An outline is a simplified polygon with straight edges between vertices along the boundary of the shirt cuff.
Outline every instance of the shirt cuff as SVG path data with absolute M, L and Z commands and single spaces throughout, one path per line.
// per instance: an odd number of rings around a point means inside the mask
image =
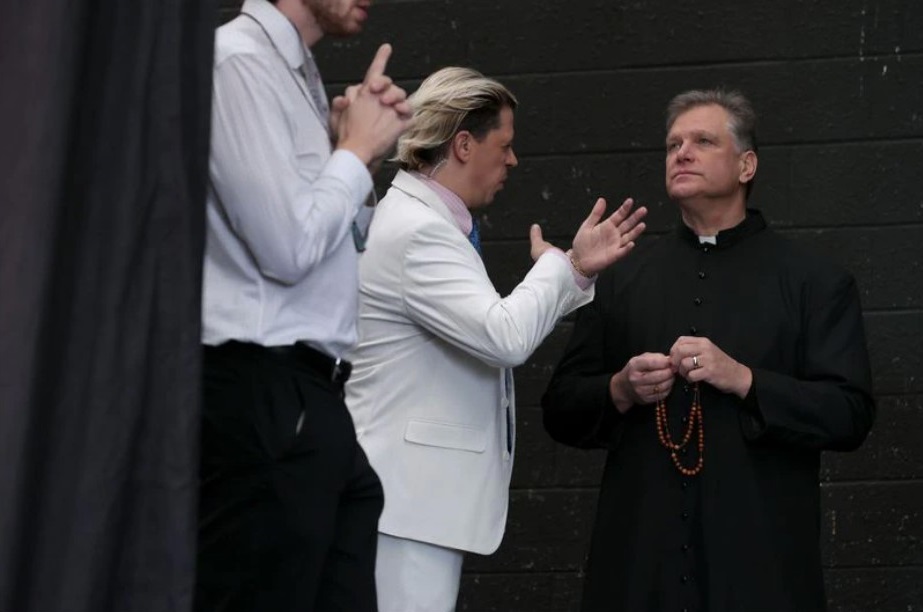
M 364 205 L 373 185 L 372 177 L 367 167 L 353 152 L 343 149 L 338 149 L 333 152 L 326 165 L 327 171 L 336 176 L 341 177 L 350 190 L 352 204 L 357 211 Z
M 563 259 L 571 271 L 575 282 L 582 291 L 585 291 L 594 284 L 596 277 L 586 277 L 581 274 L 574 268 L 568 255 L 562 250 L 556 247 L 551 247 L 547 252 Z

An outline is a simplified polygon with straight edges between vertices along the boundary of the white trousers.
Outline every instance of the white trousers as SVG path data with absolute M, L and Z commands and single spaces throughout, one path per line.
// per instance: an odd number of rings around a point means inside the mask
M 464 553 L 461 551 L 379 533 L 378 538 L 375 574 L 379 612 L 455 612 Z

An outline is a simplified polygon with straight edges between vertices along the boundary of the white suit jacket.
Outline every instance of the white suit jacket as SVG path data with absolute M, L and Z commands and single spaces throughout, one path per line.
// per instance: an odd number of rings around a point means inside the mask
M 386 499 L 378 530 L 388 535 L 489 555 L 500 545 L 506 522 L 515 420 L 511 368 L 524 362 L 550 332 L 560 317 L 593 299 L 593 288 L 579 289 L 566 258 L 545 253 L 510 295 L 502 299 L 491 283 L 481 259 L 438 196 L 412 175 L 399 171 L 384 199 L 378 204 L 360 266 L 359 345 L 351 357 L 355 369 L 345 391 L 358 438 L 383 484 Z

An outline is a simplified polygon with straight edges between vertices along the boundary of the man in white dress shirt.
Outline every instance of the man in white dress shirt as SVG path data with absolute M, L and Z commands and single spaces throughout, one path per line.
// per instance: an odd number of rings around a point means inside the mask
M 369 216 L 365 203 L 373 186 L 370 171 L 408 125 L 409 111 L 404 92 L 383 75 L 391 47 L 382 45 L 363 82 L 335 100 L 330 110 L 310 48 L 326 34 L 349 36 L 359 32 L 367 16 L 369 0 L 246 0 L 238 17 L 218 30 L 216 38 L 203 303 L 204 385 L 198 569 L 195 604 L 197 611 L 375 611 L 374 566 L 377 521 L 383 501 L 380 484 L 359 445 L 343 398 L 343 386 L 351 368 L 341 357 L 356 342 L 357 262 Z
M 544 241 L 538 225 L 531 227 L 532 269 L 508 297 L 501 297 L 492 286 L 478 251 L 478 231 L 471 213 L 491 203 L 517 160 L 513 150 L 515 98 L 503 85 L 467 68 L 445 68 L 428 77 L 411 98 L 415 124 L 399 139 L 398 156 L 401 167 L 371 226 L 367 250 L 360 262 L 360 343 L 354 354 L 354 374 L 347 387 L 347 400 L 360 441 L 385 488 L 385 506 L 380 522 L 376 577 L 380 612 L 446 612 L 455 608 L 464 551 L 489 554 L 497 548 L 504 532 L 514 443 L 515 416 L 511 368 L 524 362 L 552 329 L 561 316 L 592 300 L 595 274 L 628 252 L 643 229 L 644 208 L 632 213 L 630 199 L 604 222 L 605 202 L 600 198 L 576 235 L 567 254 Z

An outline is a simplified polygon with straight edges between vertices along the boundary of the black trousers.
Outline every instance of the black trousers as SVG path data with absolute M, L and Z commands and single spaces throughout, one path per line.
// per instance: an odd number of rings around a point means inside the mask
M 383 488 L 356 439 L 352 420 L 343 401 L 342 385 L 334 383 L 305 363 L 254 344 L 230 342 L 217 347 L 204 347 L 204 416 L 202 432 L 197 573 L 195 604 L 196 612 L 325 612 L 329 611 L 370 612 L 377 610 L 374 579 L 378 519 L 383 506 Z

